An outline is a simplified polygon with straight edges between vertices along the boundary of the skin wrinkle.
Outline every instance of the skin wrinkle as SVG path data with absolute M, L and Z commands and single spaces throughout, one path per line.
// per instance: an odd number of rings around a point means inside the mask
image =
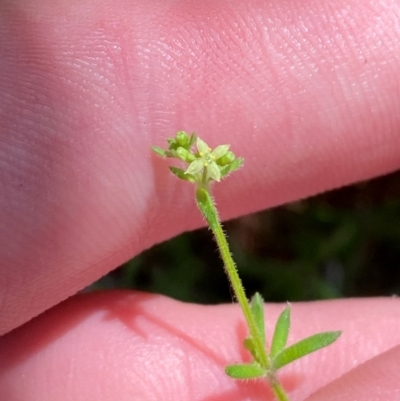
M 202 223 L 193 203 L 193 188 L 178 186 L 163 164 L 147 154 L 150 144 L 160 144 L 178 129 L 196 130 L 213 144 L 230 142 L 234 151 L 246 158 L 246 166 L 234 181 L 217 186 L 214 193 L 226 219 L 399 168 L 399 53 L 397 0 L 375 3 L 351 3 L 274 1 L 196 2 L 196 13 L 191 13 L 192 31 L 181 28 L 192 6 L 190 1 L 33 1 L 3 1 L 0 6 L 0 89 L 11 94 L 0 97 L 0 146 L 6 173 L 0 175 L 0 187 L 8 194 L 0 197 L 0 253 L 3 257 L 0 275 L 0 332 L 7 331 L 68 296 L 145 247 Z M 21 401 L 21 392 L 29 401 L 49 399 L 128 400 L 141 384 L 143 400 L 178 398 L 157 385 L 165 376 L 165 369 L 147 371 L 133 359 L 135 352 L 147 352 L 143 342 L 135 340 L 128 321 L 139 312 L 131 309 L 108 321 L 91 320 L 89 316 L 113 303 L 109 299 L 102 303 L 103 294 L 93 294 L 88 307 L 79 296 L 0 339 L 0 392 L 7 401 Z M 169 343 L 188 352 L 199 371 L 179 394 L 206 394 L 200 401 L 257 399 L 264 390 L 251 383 L 237 384 L 225 377 L 221 364 L 206 362 L 212 352 L 228 361 L 239 359 L 242 336 L 231 335 L 239 316 L 235 305 L 205 309 L 157 298 L 151 310 L 169 323 L 159 331 L 153 357 L 156 362 L 163 362 L 162 344 Z M 331 310 L 325 303 L 296 305 L 295 335 L 308 334 L 311 316 L 324 327 L 355 332 L 355 338 L 346 337 L 333 357 L 328 350 L 315 366 L 316 355 L 301 363 L 310 374 L 290 387 L 298 400 L 354 367 L 354 360 L 363 361 L 398 344 L 398 307 L 388 300 L 333 301 Z M 389 369 L 384 355 L 373 362 L 392 382 L 392 389 L 398 387 L 396 363 Z M 360 389 L 371 388 L 375 375 L 368 375 L 361 383 L 357 371 L 350 381 Z M 347 379 L 331 384 L 333 399 L 347 400 L 335 391 Z M 73 325 L 74 318 L 90 309 L 83 325 Z M 349 27 L 341 16 L 345 7 L 354 16 Z M 72 355 L 76 374 L 66 384 L 65 371 L 70 372 Z M 268 319 L 278 314 L 278 305 L 267 306 Z M 245 26 L 257 16 L 259 33 Z M 116 348 L 98 360 L 97 354 L 111 345 Z M 225 327 L 217 326 L 213 315 L 219 311 Z M 158 329 L 156 324 L 139 325 L 142 331 Z M 48 335 L 56 338 L 49 353 Z M 28 354 L 36 340 L 43 345 Z M 200 28 L 195 44 L 190 38 Z M 348 316 L 354 304 L 357 316 Z M 216 34 L 219 30 L 226 32 L 222 39 Z M 363 399 L 376 397 L 364 392 Z M 70 314 L 63 308 L 71 304 Z M 342 326 L 347 318 L 350 328 Z M 361 59 L 360 48 L 368 63 Z
M 19 255 L 20 263 L 23 259 L 23 256 L 25 253 L 32 263 L 28 263 L 27 259 L 25 264 L 31 266 L 29 271 L 33 276 L 27 275 L 22 282 L 26 283 L 21 285 L 22 288 L 26 287 L 28 282 L 32 281 L 37 282 L 41 282 L 40 277 L 42 276 L 38 273 L 41 271 L 45 272 L 45 270 L 39 270 L 34 268 L 36 266 L 41 269 L 42 269 L 42 263 L 35 262 L 34 254 L 37 253 L 37 249 L 26 249 L 26 246 L 24 246 L 24 242 L 21 242 L 21 245 L 25 247 L 25 248 L 21 253 L 21 251 L 13 253 L 13 255 Z M 39 163 L 41 171 L 43 168 L 50 173 L 48 177 L 51 177 L 55 170 L 45 168 L 46 165 L 42 163 L 42 160 L 46 162 L 50 160 L 48 157 L 48 153 L 46 153 L 47 147 L 41 144 L 42 140 L 46 140 L 46 136 L 40 136 L 42 137 L 36 136 L 28 137 L 26 138 L 32 138 L 35 140 L 40 138 L 39 143 L 39 147 L 35 152 L 35 148 L 30 147 L 29 155 L 31 155 L 37 159 Z M 42 214 L 40 212 L 41 209 L 45 210 L 40 206 L 38 207 L 32 207 L 40 213 L 35 213 L 35 220 L 31 222 L 34 224 L 36 228 L 30 231 L 33 231 L 37 237 L 40 231 L 38 233 L 37 227 L 39 220 L 38 218 L 41 214 L 46 224 L 50 216 L 49 214 L 49 210 L 46 206 L 46 212 Z M 52 139 L 52 153 L 55 157 L 54 160 L 56 160 L 58 166 L 62 166 L 65 162 L 69 163 L 71 159 L 70 157 L 63 159 L 62 153 L 54 152 L 54 149 L 58 149 L 55 147 L 56 143 Z M 84 234 L 82 231 L 77 233 L 79 235 L 69 236 L 71 233 L 68 229 L 67 234 L 69 235 L 65 235 L 66 240 L 68 238 L 66 237 L 72 238 L 76 238 L 79 240 L 80 235 Z M 26 173 L 27 170 L 26 165 L 27 157 L 25 157 L 20 159 L 24 164 L 23 168 Z M 58 227 L 58 231 L 59 235 L 61 230 L 63 225 L 61 220 L 59 221 Z M 42 255 L 46 253 L 46 249 L 41 244 L 40 251 Z M 68 240 L 65 241 L 63 240 L 58 243 L 63 244 L 63 248 L 69 242 Z M 25 198 L 30 200 L 37 199 L 37 196 L 29 196 Z M 42 150 L 45 150 L 44 156 L 42 158 L 38 157 L 38 156 Z M 43 194 L 49 191 L 43 190 L 39 190 L 38 194 Z M 47 197 L 47 202 L 48 200 L 47 207 L 51 203 L 50 199 L 52 198 Z M 51 191 L 53 195 L 57 193 L 53 187 Z M 39 112 L 40 113 L 35 112 L 34 116 L 38 115 L 39 116 L 43 114 Z M 52 203 L 55 207 L 59 202 L 57 201 Z M 80 259 L 76 254 L 74 260 Z M 60 214 L 58 211 L 54 216 L 59 216 Z M 50 255 L 54 251 L 49 248 Z M 31 187 L 36 190 L 36 184 Z M 69 276 L 69 269 L 66 269 L 66 272 Z M 12 261 L 6 264 L 11 266 Z M 23 80 L 19 85 L 24 85 Z M 81 175 L 81 179 L 85 177 L 85 175 Z M 15 236 L 12 243 L 15 244 Z M 43 261 L 42 257 L 37 261 Z M 23 299 L 22 295 L 21 297 L 16 298 L 19 299 Z M 29 115 L 24 117 L 29 119 Z M 34 174 L 32 176 L 34 177 L 38 174 Z M 58 221 L 57 217 L 54 222 Z M 26 121 L 30 124 L 30 120 Z M 79 266 L 78 262 L 75 266 Z M 47 100 L 45 97 L 43 101 Z M 78 161 L 77 166 L 80 165 Z M 35 102 L 31 103 L 35 105 Z M 68 149 L 65 146 L 64 149 Z M 75 209 L 75 213 L 78 211 Z M 21 234 L 25 234 L 22 231 Z M 25 236 L 25 242 L 27 239 Z M 44 281 L 43 283 L 40 285 L 44 285 Z M 38 299 L 35 296 L 34 299 Z M 44 86 L 47 87 L 46 83 Z M 25 174 L 25 179 L 27 178 Z M 62 144 L 62 141 L 59 143 Z M 71 185 L 68 187 L 71 188 Z M 79 189 L 79 187 L 75 189 Z M 58 237 L 54 237 L 54 239 L 56 238 Z M 43 66 L 46 67 L 46 65 Z M 36 92 L 31 93 L 37 93 Z M 25 188 L 26 191 L 26 185 Z M 58 194 L 61 195 L 61 193 Z M 52 261 L 55 262 L 55 260 Z M 79 151 L 78 154 L 79 156 Z M 57 245 L 56 248 L 57 250 Z M 70 267 L 72 266 L 67 266 Z
M 398 106 L 398 77 L 393 73 L 398 65 L 398 41 L 388 39 L 386 45 L 372 49 L 366 65 L 352 55 L 353 41 L 344 42 L 344 49 L 336 50 L 334 39 L 339 30 L 345 38 L 346 32 L 329 13 L 338 13 L 345 5 L 353 16 L 355 6 L 363 18 L 350 23 L 360 25 L 358 43 L 364 44 L 366 29 L 388 32 L 384 19 L 395 20 L 393 1 L 373 13 L 367 5 L 320 3 L 317 16 L 308 3 L 291 13 L 292 2 L 264 2 L 216 4 L 210 13 L 206 3 L 197 4 L 196 13 L 190 14 L 191 2 L 118 3 L 112 6 L 105 2 L 63 3 L 33 2 L 25 8 L 9 2 L 10 14 L 2 25 L 11 42 L 0 42 L 5 51 L 8 76 L 22 76 L 14 88 L 25 96 L 30 76 L 45 77 L 29 95 L 42 94 L 31 107 L 37 117 L 45 113 L 43 125 L 17 114 L 10 136 L 16 129 L 27 137 L 27 126 L 34 137 L 52 139 L 40 145 L 46 172 L 36 184 L 28 173 L 25 178 L 33 187 L 37 205 L 53 229 L 47 236 L 57 238 L 55 249 L 49 250 L 34 228 L 35 215 L 29 212 L 30 227 L 23 228 L 37 236 L 36 244 L 26 235 L 26 248 L 35 252 L 8 262 L 21 270 L 25 260 L 31 262 L 28 273 L 41 268 L 60 289 L 64 278 L 76 274 L 75 285 L 59 298 L 65 297 L 151 244 L 202 224 L 195 211 L 191 188 L 175 187 L 168 172 L 162 173 L 162 166 L 147 155 L 141 158 L 144 149 L 182 128 L 207 133 L 210 139 L 229 138 L 232 149 L 246 157 L 246 170 L 237 180 L 241 187 L 228 182 L 215 192 L 226 218 L 274 205 L 398 168 L 394 129 L 398 119 L 393 112 Z M 13 193 L 20 207 L 13 216 L 25 216 L 22 199 L 35 198 L 26 189 Z M 250 46 L 245 46 L 254 34 L 254 25 L 248 21 L 259 15 L 256 29 L 264 29 Z M 336 87 L 340 75 L 348 86 L 347 100 Z M 10 114 L 26 109 L 22 98 L 14 97 L 17 107 L 10 109 Z M 367 102 L 372 101 L 389 99 L 371 113 Z M 171 52 L 160 65 L 160 48 Z M 310 52 L 309 43 L 321 41 L 321 47 Z M 370 99 L 365 99 L 365 82 L 369 82 Z M 183 195 L 178 208 L 173 194 Z M 167 192 L 164 210 L 158 206 Z M 163 218 L 162 231 L 154 222 Z M 369 15 L 375 16 L 374 24 L 367 23 Z M 197 30 L 197 40 L 193 45 L 192 34 Z M 394 50 L 388 58 L 385 53 L 389 47 Z M 215 33 L 220 31 L 226 33 L 222 39 Z M 291 42 L 295 36 L 301 49 Z M 208 50 L 209 43 L 216 43 L 212 51 Z M 37 153 L 23 145 L 29 154 Z M 60 262 L 55 273 L 53 263 Z M 185 23 L 189 14 L 192 25 Z M 55 227 L 66 228 L 61 234 Z M 248 8 L 255 10 L 249 18 Z M 230 193 L 237 194 L 233 203 Z M 376 64 L 386 58 L 387 64 Z M 254 203 L 245 205 L 249 197 Z M 361 126 L 368 119 L 370 126 Z
M 359 366 L 348 374 L 330 384 L 322 391 L 318 391 L 306 400 L 309 401 L 315 401 L 319 400 L 332 401 L 345 397 L 345 399 L 367 399 L 373 394 L 373 401 L 388 400 L 396 400 L 399 393 L 398 382 L 394 376 L 388 374 L 388 372 L 398 372 L 399 368 L 399 360 L 400 348 L 397 347 L 393 349 L 367 361 L 363 365 Z M 361 377 L 361 382 L 370 383 L 370 385 L 362 387 L 354 383 L 360 382 L 359 374 Z
M 132 399 L 132 394 L 137 394 L 138 387 L 143 388 L 142 399 L 152 399 L 162 389 L 156 385 L 172 372 L 165 370 L 165 365 L 155 364 L 152 376 L 146 375 L 153 367 L 142 364 L 147 354 L 152 362 L 157 361 L 181 349 L 196 363 L 186 373 L 191 375 L 194 391 L 206 392 L 231 400 L 243 400 L 246 395 L 255 399 L 266 390 L 253 382 L 249 387 L 237 384 L 224 375 L 222 365 L 240 358 L 242 334 L 233 342 L 229 340 L 235 337 L 235 325 L 241 323 L 240 312 L 234 305 L 223 305 L 216 307 L 191 305 L 148 294 L 135 294 L 120 291 L 111 293 L 101 292 L 83 295 L 70 300 L 32 322 L 29 327 L 19 329 L 13 336 L 9 335 L 0 339 L 0 388 L 6 390 L 15 387 L 7 400 L 14 401 L 12 397 L 22 393 L 47 395 L 48 399 L 55 399 L 55 391 L 63 394 L 65 371 L 70 365 L 69 358 L 74 357 L 77 374 L 69 384 L 78 394 L 83 383 L 91 383 L 81 389 L 89 394 L 80 393 L 82 398 L 87 400 L 103 398 L 115 400 L 115 396 L 121 394 L 122 399 Z M 315 377 L 320 386 L 352 368 L 352 359 L 358 358 L 362 361 L 397 344 L 399 340 L 397 326 L 398 316 L 397 299 L 348 300 L 319 302 L 316 309 L 311 302 L 295 304 L 296 312 L 293 316 L 293 330 L 289 343 L 310 333 L 310 326 L 317 330 L 329 330 L 341 324 L 346 333 L 353 333 L 355 344 L 351 335 L 345 336 L 334 346 L 303 360 L 300 366 L 284 370 L 282 375 L 285 380 L 297 372 L 307 372 L 291 391 L 295 399 L 302 399 L 316 388 L 316 383 L 305 378 Z M 39 393 L 42 377 L 48 377 L 50 372 L 58 384 L 45 393 Z M 98 379 L 106 383 L 110 397 L 89 390 Z M 283 305 L 267 305 L 267 321 L 275 321 Z M 171 393 L 164 390 L 162 400 L 175 399 Z M 29 338 L 30 347 L 26 350 L 20 345 Z M 328 363 L 331 355 L 336 354 L 336 363 Z M 376 349 L 368 348 L 369 343 L 377 343 Z M 96 365 L 96 369 L 90 369 L 90 359 Z M 372 310 L 370 320 L 364 317 Z M 322 317 L 328 315 L 330 321 L 325 321 Z M 116 363 L 119 374 L 114 373 Z M 19 379 L 23 375 L 26 385 Z M 103 369 L 97 369 L 101 361 Z M 185 369 L 184 360 L 180 369 Z M 341 352 L 343 346 L 348 352 Z

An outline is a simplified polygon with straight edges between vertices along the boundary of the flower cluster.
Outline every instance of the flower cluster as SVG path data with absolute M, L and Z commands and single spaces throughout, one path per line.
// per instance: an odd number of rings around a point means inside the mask
M 188 181 L 197 183 L 204 186 L 213 181 L 219 181 L 224 178 L 230 173 L 243 165 L 243 158 L 237 158 L 229 149 L 230 145 L 219 145 L 213 150 L 201 139 L 197 137 L 194 132 L 189 136 L 185 131 L 178 131 L 175 137 L 167 140 L 169 145 L 167 151 L 158 147 L 152 147 L 153 151 L 163 157 L 169 157 L 176 158 L 188 164 L 186 170 L 171 166 L 170 169 L 178 178 Z

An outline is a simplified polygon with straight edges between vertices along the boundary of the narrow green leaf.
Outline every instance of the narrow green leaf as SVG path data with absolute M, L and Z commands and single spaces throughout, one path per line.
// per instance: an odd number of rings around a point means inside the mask
M 255 293 L 251 300 L 251 311 L 253 316 L 261 339 L 262 344 L 265 344 L 265 332 L 264 309 L 264 302 L 262 297 L 258 292 L 256 293 Z
M 186 181 L 195 182 L 195 178 L 190 174 L 186 174 L 184 170 L 173 166 L 169 166 L 170 171 L 179 178 Z
M 187 149 L 190 149 L 196 141 L 197 139 L 197 135 L 194 133 L 192 133 L 190 137 L 189 142 L 187 146 Z
M 167 141 L 169 146 L 168 147 L 170 151 L 174 151 L 175 150 L 180 146 L 178 142 L 177 142 L 175 138 L 171 138 L 167 139 Z
M 258 359 L 258 357 L 254 343 L 254 341 L 250 338 L 246 338 L 243 342 L 243 344 L 244 348 L 248 350 L 256 361 Z
M 167 156 L 165 150 L 162 149 L 162 148 L 155 146 L 153 146 L 151 147 L 153 151 L 157 154 L 162 157 L 166 157 Z
M 225 371 L 227 375 L 235 379 L 250 379 L 262 377 L 266 374 L 266 370 L 261 367 L 257 362 L 253 362 L 248 364 L 240 364 L 230 365 L 225 368 Z
M 286 345 L 290 327 L 290 306 L 288 305 L 283 311 L 280 315 L 277 321 L 275 328 L 271 345 L 270 355 L 272 359 L 276 356 L 283 351 Z
M 244 159 L 242 158 L 236 158 L 233 162 L 221 168 L 221 174 L 222 178 L 224 178 L 232 172 L 238 169 L 243 165 L 244 161 Z
M 318 350 L 331 344 L 341 335 L 342 331 L 333 331 L 331 332 L 327 332 L 319 333 L 301 340 L 285 349 L 275 357 L 272 361 L 272 366 L 275 371 L 288 364 L 302 357 Z
M 231 163 L 231 167 L 230 171 L 233 171 L 238 169 L 242 167 L 244 163 L 244 159 L 242 157 L 238 157 Z

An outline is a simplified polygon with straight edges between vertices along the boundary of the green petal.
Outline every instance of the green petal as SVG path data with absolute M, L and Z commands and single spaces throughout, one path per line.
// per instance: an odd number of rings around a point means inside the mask
M 211 154 L 214 158 L 216 160 L 223 156 L 228 152 L 230 145 L 218 145 L 211 153 Z
M 195 174 L 201 171 L 204 167 L 204 160 L 200 158 L 201 159 L 197 159 L 190 164 L 185 172 L 185 174 Z
M 197 140 L 197 148 L 199 153 L 203 155 L 208 153 L 210 152 L 210 148 L 208 146 L 203 140 L 198 137 Z
M 208 177 L 218 182 L 221 180 L 221 174 L 220 170 L 218 166 L 215 162 L 211 162 L 207 167 L 206 166 L 207 170 Z

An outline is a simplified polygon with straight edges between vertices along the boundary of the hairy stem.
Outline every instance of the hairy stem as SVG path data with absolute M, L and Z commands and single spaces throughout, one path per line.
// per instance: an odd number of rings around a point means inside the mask
M 281 401 L 290 401 L 284 389 L 276 377 L 276 375 L 271 381 L 270 379 L 270 384 L 272 388 L 273 392 L 278 400 Z
M 197 204 L 201 212 L 213 233 L 223 261 L 225 269 L 237 300 L 245 317 L 259 360 L 258 361 L 267 371 L 272 367 L 266 351 L 266 347 L 259 332 L 254 318 L 240 278 L 238 274 L 236 266 L 231 254 L 226 236 L 223 230 L 216 207 L 209 190 L 206 186 L 198 186 L 196 193 Z M 268 379 L 271 385 L 276 398 L 280 401 L 290 401 L 279 381 L 273 372 Z
M 197 204 L 200 210 L 210 227 L 215 237 L 224 265 L 225 269 L 237 300 L 242 310 L 249 328 L 250 334 L 253 340 L 260 359 L 259 363 L 267 369 L 270 369 L 270 362 L 265 350 L 265 344 L 263 344 L 253 316 L 240 278 L 238 274 L 236 266 L 229 249 L 228 241 L 222 228 L 214 202 L 207 188 L 199 187 L 196 193 Z

